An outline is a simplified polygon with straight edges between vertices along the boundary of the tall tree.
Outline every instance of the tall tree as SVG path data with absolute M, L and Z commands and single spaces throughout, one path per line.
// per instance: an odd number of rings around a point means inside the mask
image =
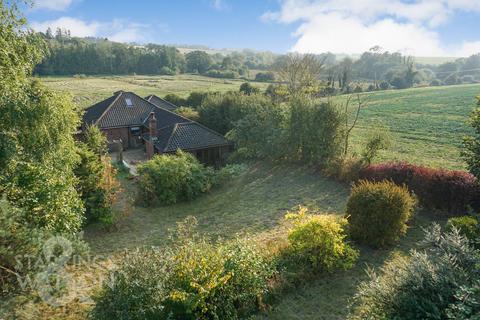
M 186 64 L 187 72 L 198 73 L 202 74 L 206 72 L 210 67 L 212 64 L 212 59 L 205 51 L 201 51 L 198 50 L 187 53 L 185 57 L 186 61 Z
M 408 88 L 414 87 L 413 86 L 414 82 L 416 75 L 417 77 L 418 72 L 415 67 L 414 61 L 413 57 L 408 57 L 406 60 L 405 83 Z
M 323 70 L 324 62 L 325 58 L 321 59 L 311 54 L 307 54 L 303 55 L 295 53 L 296 54 L 289 54 L 285 56 L 283 61 L 279 64 L 278 73 L 281 81 L 285 82 L 288 87 L 290 94 L 295 95 L 301 94 L 308 90 L 308 88 L 315 87 L 318 83 L 321 71 Z
M 0 75 L 0 145 L 7 147 L 0 154 L 0 192 L 5 193 L 14 204 L 24 208 L 30 223 L 55 231 L 74 232 L 80 228 L 83 211 L 83 207 L 75 188 L 75 178 L 73 174 L 73 168 L 77 160 L 73 138 L 79 119 L 76 111 L 70 98 L 53 92 L 31 77 L 34 66 L 41 60 L 45 50 L 45 46 L 41 38 L 25 27 L 26 22 L 21 16 L 15 3 L 0 0 Z

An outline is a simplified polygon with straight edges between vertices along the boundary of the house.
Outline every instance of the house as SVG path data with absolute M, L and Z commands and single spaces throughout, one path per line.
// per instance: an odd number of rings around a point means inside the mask
M 93 105 L 85 110 L 81 129 L 82 133 L 89 125 L 97 125 L 105 135 L 108 141 L 121 140 L 124 149 L 144 148 L 148 160 L 155 154 L 165 154 L 174 153 L 179 149 L 194 154 L 203 164 L 220 165 L 232 148 L 232 144 L 224 138 L 224 136 L 200 124 L 172 112 L 176 106 L 162 99 L 152 95 L 147 97 L 149 101 L 131 92 L 118 91 L 108 98 Z

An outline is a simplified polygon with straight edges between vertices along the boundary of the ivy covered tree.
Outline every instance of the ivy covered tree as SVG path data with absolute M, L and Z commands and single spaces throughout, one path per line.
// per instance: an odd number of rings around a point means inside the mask
M 468 166 L 470 172 L 474 175 L 480 180 L 480 95 L 477 99 L 477 105 L 476 109 L 472 112 L 471 119 L 471 125 L 474 130 L 474 134 L 465 138 L 464 141 L 464 148 L 462 154 Z

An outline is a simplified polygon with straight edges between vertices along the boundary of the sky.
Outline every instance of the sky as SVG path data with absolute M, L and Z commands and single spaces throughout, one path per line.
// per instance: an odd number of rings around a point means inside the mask
M 311 53 L 331 52 L 336 53 L 359 54 L 377 45 L 388 51 L 398 51 L 405 54 L 428 57 L 441 56 L 447 57 L 472 55 L 480 52 L 480 0 L 137 0 L 133 1 L 119 0 L 35 0 L 34 7 L 26 9 L 25 14 L 32 28 L 44 32 L 49 26 L 54 30 L 58 27 L 69 29 L 73 36 L 105 37 L 113 41 L 142 43 L 203 45 L 218 49 L 241 49 L 245 48 L 280 53 L 290 52 Z

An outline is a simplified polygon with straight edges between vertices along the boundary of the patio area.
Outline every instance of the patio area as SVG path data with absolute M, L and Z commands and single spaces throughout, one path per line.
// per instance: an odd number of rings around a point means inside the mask
M 122 152 L 123 162 L 124 165 L 129 169 L 131 174 L 135 176 L 137 175 L 136 166 L 141 163 L 147 160 L 146 155 L 146 154 L 143 148 L 138 148 L 140 149 L 132 149 L 126 150 Z M 117 151 L 113 151 L 115 152 L 110 152 L 109 154 L 112 160 L 116 161 L 120 160 L 119 157 L 119 152 Z

